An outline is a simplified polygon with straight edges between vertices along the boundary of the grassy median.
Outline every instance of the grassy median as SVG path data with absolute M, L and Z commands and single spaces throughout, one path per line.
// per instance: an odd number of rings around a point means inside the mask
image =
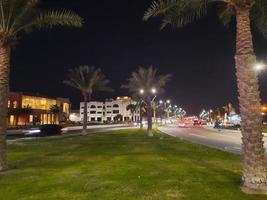
M 148 138 L 144 131 L 135 129 L 93 134 L 86 136 L 68 136 L 57 138 L 50 138 L 16 142 L 9 145 L 9 157 L 12 164 L 16 165 L 16 169 L 0 174 L 0 199 L 7 200 L 178 200 L 182 199 L 189 200 L 262 200 L 266 200 L 267 197 L 246 195 L 239 191 L 239 187 L 242 168 L 240 156 L 215 150 L 185 142 L 180 141 L 158 133 L 152 138 Z

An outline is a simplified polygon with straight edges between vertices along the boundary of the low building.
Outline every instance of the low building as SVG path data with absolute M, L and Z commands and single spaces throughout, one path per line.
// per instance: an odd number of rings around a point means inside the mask
M 130 121 L 138 121 L 140 118 L 139 111 L 133 112 L 133 114 L 131 110 L 127 110 L 127 106 L 131 104 L 135 104 L 136 102 L 131 99 L 130 97 L 125 96 L 123 97 L 117 97 L 117 99 L 116 100 L 112 99 L 108 99 L 103 102 L 101 101 L 92 101 L 87 103 L 87 110 L 88 122 L 100 122 L 98 123 L 104 122 L 125 121 L 123 122 Z M 81 121 L 83 120 L 84 104 L 84 102 L 80 102 L 80 113 Z
M 70 107 L 71 106 L 69 98 L 57 98 L 49 97 L 37 94 L 32 94 L 20 92 L 10 92 L 8 103 L 8 125 L 12 126 L 25 125 L 51 124 L 57 124 L 61 122 L 67 121 L 69 117 Z

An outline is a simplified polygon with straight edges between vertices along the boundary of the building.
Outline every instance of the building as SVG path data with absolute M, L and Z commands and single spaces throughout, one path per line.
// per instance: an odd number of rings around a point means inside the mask
M 25 125 L 51 124 L 57 124 L 67 120 L 69 116 L 70 106 L 70 100 L 66 98 L 54 98 L 41 95 L 37 94 L 35 95 L 27 93 L 19 92 L 10 92 L 8 103 L 8 125 L 12 126 Z
M 139 116 L 139 111 L 133 112 L 133 113 L 129 110 L 127 110 L 127 106 L 131 104 L 135 104 L 136 102 L 131 99 L 130 97 L 125 96 L 123 97 L 117 97 L 116 101 L 112 99 L 108 99 L 103 102 L 99 101 L 92 101 L 87 103 L 87 110 L 88 122 L 99 122 L 99 123 L 104 122 L 125 121 L 123 122 L 130 121 L 138 121 L 140 117 Z M 84 102 L 80 102 L 80 113 L 81 121 L 83 120 Z

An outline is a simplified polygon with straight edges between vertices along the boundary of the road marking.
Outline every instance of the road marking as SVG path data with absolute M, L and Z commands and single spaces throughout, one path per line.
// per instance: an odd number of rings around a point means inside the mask
M 195 133 L 190 133 L 187 135 L 195 136 L 203 138 L 205 138 L 207 137 L 203 135 L 193 134 Z

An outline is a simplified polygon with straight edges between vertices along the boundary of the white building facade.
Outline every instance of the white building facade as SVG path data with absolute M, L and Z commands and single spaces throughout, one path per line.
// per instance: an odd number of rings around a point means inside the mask
M 114 121 L 120 122 L 135 121 L 139 121 L 140 117 L 138 109 L 134 112 L 132 114 L 131 110 L 127 110 L 127 106 L 131 104 L 135 104 L 137 103 L 130 98 L 130 97 L 125 96 L 123 97 L 119 97 L 118 96 L 116 100 L 110 99 L 103 101 L 105 102 L 96 101 L 92 101 L 87 103 L 87 114 L 88 122 L 96 122 L 100 123 L 105 122 L 116 122 Z M 84 102 L 80 102 L 80 117 L 81 121 L 83 120 Z

